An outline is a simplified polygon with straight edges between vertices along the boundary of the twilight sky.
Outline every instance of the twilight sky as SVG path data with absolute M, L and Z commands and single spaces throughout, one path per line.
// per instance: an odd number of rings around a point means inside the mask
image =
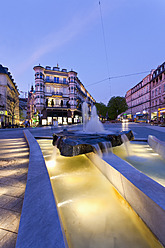
M 0 42 L 0 64 L 8 67 L 20 91 L 28 91 L 34 82 L 34 75 L 33 66 L 40 64 L 45 67 L 47 65 L 53 67 L 59 64 L 60 68 L 72 69 L 78 72 L 78 77 L 97 102 L 104 102 L 106 105 L 112 96 L 124 96 L 126 91 L 138 83 L 148 73 L 126 77 L 115 78 L 110 80 L 103 80 L 109 77 L 113 77 L 135 73 L 145 72 L 154 69 L 165 61 L 164 53 L 165 35 L 164 20 L 165 4 L 165 0 L 100 0 L 102 13 L 107 54 L 106 57 L 101 19 L 100 13 L 99 0 L 9 0 L 5 1 L 1 1 L 1 10 L 0 21 L 1 25 Z M 102 80 L 104 82 L 96 83 Z

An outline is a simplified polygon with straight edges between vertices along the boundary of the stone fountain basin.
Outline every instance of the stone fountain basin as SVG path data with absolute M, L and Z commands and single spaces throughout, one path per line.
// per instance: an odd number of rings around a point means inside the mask
M 101 133 L 93 133 L 95 134 L 90 133 L 76 132 L 64 130 L 65 131 L 55 134 L 53 134 L 53 145 L 57 147 L 60 151 L 61 155 L 65 156 L 69 156 L 69 157 L 96 151 L 96 147 L 100 146 L 99 147 L 99 148 L 103 153 L 105 148 L 105 144 L 109 144 L 113 147 L 121 145 L 123 143 L 122 139 L 122 135 L 124 135 L 125 134 L 130 141 L 134 139 L 134 136 L 132 130 L 127 131 L 117 132 L 113 134 Z

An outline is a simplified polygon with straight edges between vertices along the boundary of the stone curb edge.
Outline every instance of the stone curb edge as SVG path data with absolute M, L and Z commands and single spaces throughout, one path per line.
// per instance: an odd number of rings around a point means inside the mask
M 131 206 L 134 210 L 141 218 L 155 235 L 161 243 L 165 248 L 165 188 L 130 165 L 130 164 L 113 154 L 113 155 L 110 159 L 106 156 L 102 159 L 97 156 L 93 153 L 85 154 L 96 166 L 102 173 L 112 184 Z
M 54 247 L 58 248 L 62 248 L 67 246 L 65 237 L 62 231 L 59 218 L 55 201 L 49 177 L 46 167 L 44 159 L 39 145 L 29 130 L 25 130 L 24 135 L 26 139 L 30 149 L 29 154 L 29 164 L 27 180 L 24 199 L 21 216 L 16 244 L 16 248 L 43 248 L 50 248 Z

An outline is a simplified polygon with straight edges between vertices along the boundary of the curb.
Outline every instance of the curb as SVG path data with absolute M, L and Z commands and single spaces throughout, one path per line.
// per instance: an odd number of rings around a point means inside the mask
M 156 136 L 149 135 L 148 138 L 148 143 L 152 149 L 160 155 L 165 159 L 165 142 L 160 140 L 155 137 Z
M 53 248 L 51 247 L 61 248 L 65 247 L 65 243 L 62 231 L 55 201 L 53 194 L 49 177 L 46 167 L 44 159 L 39 145 L 31 133 L 27 130 L 24 130 L 24 135 L 27 141 L 28 145 L 30 149 L 29 158 L 29 166 L 25 194 L 21 216 L 17 239 L 16 248 L 46 248 Z
M 152 232 L 165 247 L 165 188 L 147 176 L 142 173 L 125 161 L 113 154 L 111 157 L 106 157 L 106 155 L 101 159 L 93 153 L 89 153 L 85 155 L 96 165 L 96 166 L 126 200 L 146 224 Z

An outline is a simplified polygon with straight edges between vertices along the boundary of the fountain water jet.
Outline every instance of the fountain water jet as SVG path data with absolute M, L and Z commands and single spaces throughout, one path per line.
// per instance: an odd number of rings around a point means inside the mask
M 123 143 L 126 150 L 127 156 L 130 156 L 131 154 L 131 149 L 130 142 L 128 138 L 125 134 L 122 134 L 121 137 Z
M 86 129 L 86 125 L 89 119 L 89 114 L 88 113 L 89 109 L 88 108 L 88 104 L 85 102 L 83 102 L 82 109 L 83 124 L 83 130 L 85 133 Z
M 85 131 L 91 133 L 104 133 L 105 131 L 103 125 L 99 120 L 99 118 L 97 114 L 97 111 L 95 106 L 92 107 L 91 115 L 91 119 L 86 123 L 86 127 Z

